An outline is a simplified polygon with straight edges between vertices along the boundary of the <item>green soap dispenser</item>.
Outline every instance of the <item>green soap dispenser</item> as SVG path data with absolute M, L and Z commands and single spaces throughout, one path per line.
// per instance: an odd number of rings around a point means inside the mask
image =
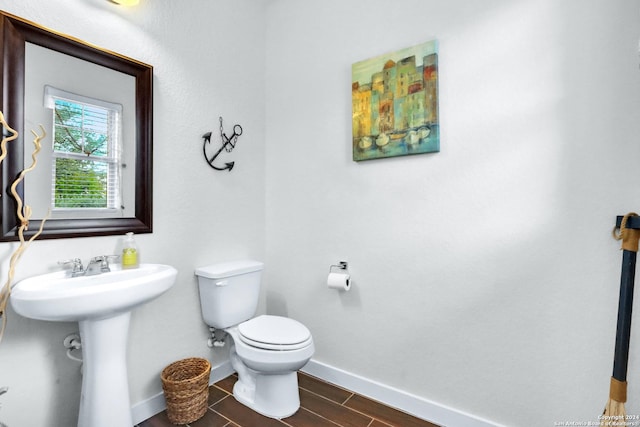
M 128 269 L 137 268 L 139 265 L 139 254 L 133 236 L 133 232 L 127 232 L 123 247 L 122 256 L 122 269 Z

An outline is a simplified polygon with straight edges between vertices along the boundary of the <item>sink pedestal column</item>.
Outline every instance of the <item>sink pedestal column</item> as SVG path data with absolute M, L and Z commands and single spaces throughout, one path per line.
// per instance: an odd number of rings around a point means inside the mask
M 129 394 L 126 357 L 130 312 L 126 312 L 109 318 L 83 320 L 79 322 L 83 359 L 83 374 L 78 427 L 133 427 Z

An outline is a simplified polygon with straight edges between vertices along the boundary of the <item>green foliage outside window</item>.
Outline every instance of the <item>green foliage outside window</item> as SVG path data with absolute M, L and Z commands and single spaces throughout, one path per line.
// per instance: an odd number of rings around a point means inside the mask
M 56 162 L 55 195 L 55 199 L 54 203 L 56 208 L 107 208 L 107 172 L 106 167 L 102 167 L 94 161 L 59 158 Z
M 60 99 L 55 99 L 55 111 L 54 140 L 53 144 L 55 161 L 55 176 L 53 204 L 55 208 L 109 208 L 108 194 L 109 178 L 109 139 L 110 131 L 109 127 L 111 111 L 102 107 L 93 106 Z

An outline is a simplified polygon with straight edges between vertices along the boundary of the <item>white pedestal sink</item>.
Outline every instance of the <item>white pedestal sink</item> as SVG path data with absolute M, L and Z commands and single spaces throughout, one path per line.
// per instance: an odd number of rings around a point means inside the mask
M 161 295 L 173 286 L 178 271 L 171 266 L 159 264 L 141 264 L 139 268 L 122 270 L 119 265 L 112 265 L 112 272 L 91 276 L 69 277 L 67 272 L 63 271 L 35 276 L 21 281 L 13 288 L 10 300 L 15 311 L 25 317 L 50 321 L 79 321 L 84 365 L 78 427 L 133 427 L 129 397 L 126 357 L 126 348 L 131 310 Z

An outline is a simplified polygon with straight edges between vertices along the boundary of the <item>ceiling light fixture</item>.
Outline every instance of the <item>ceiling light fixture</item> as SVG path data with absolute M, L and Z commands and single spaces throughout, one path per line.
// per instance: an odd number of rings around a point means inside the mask
M 138 4 L 139 2 L 139 0 L 109 0 L 112 2 L 119 5 L 128 6 L 133 6 Z

